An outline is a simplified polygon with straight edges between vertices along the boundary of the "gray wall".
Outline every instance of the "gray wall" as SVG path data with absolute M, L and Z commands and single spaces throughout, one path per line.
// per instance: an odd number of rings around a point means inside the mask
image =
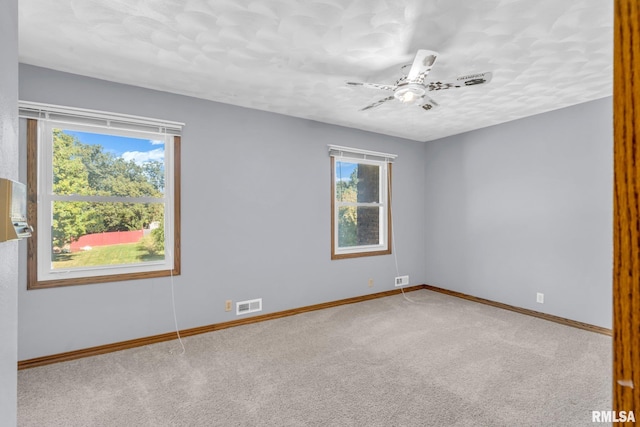
M 326 144 L 338 144 L 399 154 L 394 170 L 394 223 L 400 273 L 410 275 L 412 284 L 425 283 L 600 326 L 611 327 L 612 112 L 609 98 L 424 144 L 330 125 L 96 80 L 26 65 L 20 65 L 20 99 L 187 122 L 183 133 L 182 240 L 183 274 L 174 279 L 178 322 L 181 329 L 234 320 L 236 315 L 224 311 L 224 301 L 263 298 L 263 314 L 392 289 L 395 266 L 393 256 L 330 261 L 329 163 Z M 21 257 L 19 303 L 19 360 L 173 331 L 171 280 L 165 278 L 30 291 L 26 291 L 25 258 Z M 536 291 L 545 293 L 545 304 L 535 304 Z M 374 278 L 374 288 L 368 288 L 368 278 Z
M 20 100 L 119 112 L 185 122 L 183 134 L 182 215 L 182 275 L 175 277 L 175 298 L 179 327 L 183 329 L 237 319 L 236 314 L 224 312 L 224 301 L 263 298 L 263 314 L 392 289 L 396 273 L 393 255 L 330 261 L 330 166 L 327 143 L 395 153 L 399 156 L 393 168 L 395 237 L 400 273 L 409 275 L 411 284 L 424 284 L 424 144 L 330 125 L 96 80 L 25 65 L 20 65 Z M 19 302 L 19 360 L 173 331 L 174 326 L 171 305 L 171 281 L 167 278 L 26 291 L 25 260 L 22 256 Z M 368 287 L 368 278 L 374 279 L 374 287 Z
M 18 81 L 18 0 L 5 0 L 0 15 L 0 94 L 0 177 L 17 180 L 18 176 L 18 121 L 17 117 Z M 0 246 L 0 426 L 11 426 L 16 424 L 16 398 L 17 330 L 18 242 L 2 242 Z
M 609 328 L 612 323 L 612 187 L 613 173 L 612 98 L 607 98 L 432 142 L 427 143 L 425 184 L 426 208 L 423 222 L 426 226 L 426 283 L 484 298 Z M 536 292 L 545 293 L 545 304 L 536 303 Z

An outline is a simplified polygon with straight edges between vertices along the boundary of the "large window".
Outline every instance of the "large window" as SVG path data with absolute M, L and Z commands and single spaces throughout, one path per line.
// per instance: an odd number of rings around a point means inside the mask
M 332 245 L 331 258 L 336 259 L 391 254 L 391 218 L 390 200 L 391 178 L 391 161 L 397 156 L 389 154 L 336 146 L 329 146 L 332 168 Z
M 149 119 L 133 118 L 45 106 L 21 105 L 21 115 L 27 119 L 27 161 L 30 222 L 36 229 L 28 243 L 28 289 L 126 280 L 180 274 L 179 218 L 179 153 L 180 147 L 179 124 L 156 123 Z

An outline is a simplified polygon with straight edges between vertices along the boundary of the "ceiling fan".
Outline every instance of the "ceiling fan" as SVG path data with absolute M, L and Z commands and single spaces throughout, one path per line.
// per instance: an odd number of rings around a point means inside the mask
M 458 88 L 488 83 L 492 77 L 492 73 L 488 72 L 472 74 L 462 76 L 451 82 L 424 82 L 427 76 L 431 70 L 436 60 L 438 53 L 433 51 L 423 49 L 417 51 L 415 58 L 407 74 L 398 79 L 395 84 L 381 84 L 361 82 L 347 82 L 348 85 L 358 86 L 362 86 L 370 88 L 392 91 L 392 95 L 375 102 L 361 109 L 362 111 L 377 107 L 388 101 L 395 99 L 405 104 L 415 104 L 428 111 L 438 105 L 440 105 L 428 96 L 427 92 L 454 88 Z

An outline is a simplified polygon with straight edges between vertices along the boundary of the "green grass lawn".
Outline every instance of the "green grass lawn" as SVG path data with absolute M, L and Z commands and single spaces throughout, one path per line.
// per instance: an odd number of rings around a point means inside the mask
M 53 259 L 53 268 L 58 269 L 93 266 L 127 264 L 152 261 L 160 260 L 164 260 L 164 254 L 150 254 L 143 246 L 138 243 L 128 243 L 105 246 L 94 247 L 90 250 L 66 254 L 54 254 Z

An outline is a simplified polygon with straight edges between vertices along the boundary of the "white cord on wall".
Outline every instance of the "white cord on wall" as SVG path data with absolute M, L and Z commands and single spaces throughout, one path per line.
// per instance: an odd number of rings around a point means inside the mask
M 176 334 L 182 350 L 180 355 L 184 354 L 186 351 L 183 341 L 182 341 L 178 324 L 175 300 L 175 289 L 173 270 L 175 263 L 172 250 L 173 249 L 165 247 L 165 251 L 169 256 L 172 264 L 170 267 L 170 283 L 171 289 L 172 309 Z M 175 225 L 173 222 L 173 209 L 168 209 L 169 215 L 167 224 L 170 224 L 173 236 L 172 243 L 174 242 L 175 236 Z M 171 192 L 169 192 L 168 202 L 174 204 L 173 195 L 175 191 L 174 185 L 175 180 L 175 175 L 171 186 Z M 172 168 L 173 166 L 175 142 L 175 138 L 172 137 L 172 152 L 171 150 Z M 165 141 L 167 140 L 166 127 L 165 129 Z M 173 354 L 175 352 L 169 351 Z
M 391 228 L 392 250 L 394 257 L 396 272 L 396 277 L 400 276 L 396 246 L 395 231 L 394 219 L 391 192 L 391 180 L 387 178 L 388 186 L 388 195 L 389 211 L 391 218 L 390 224 Z M 404 286 L 400 287 L 403 296 L 406 300 L 412 303 L 415 303 L 415 301 L 409 298 L 406 294 L 404 290 Z
M 178 339 L 182 349 L 180 355 L 184 354 L 186 351 L 185 347 L 181 338 L 180 332 L 179 330 L 176 310 L 175 299 L 174 284 L 173 267 L 172 265 L 170 272 L 171 292 L 172 300 L 172 304 L 174 323 L 175 328 Z

